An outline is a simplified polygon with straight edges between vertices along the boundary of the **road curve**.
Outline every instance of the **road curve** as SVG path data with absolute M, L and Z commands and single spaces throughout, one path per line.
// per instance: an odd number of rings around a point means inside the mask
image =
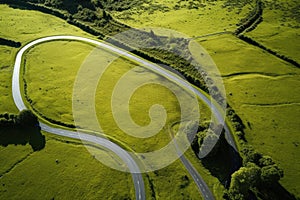
M 198 90 L 192 86 L 186 81 L 174 74 L 148 61 L 142 59 L 125 51 L 107 44 L 95 40 L 77 36 L 50 36 L 48 37 L 38 39 L 24 46 L 17 54 L 15 64 L 13 75 L 12 86 L 13 98 L 19 110 L 25 109 L 25 106 L 21 96 L 19 79 L 22 56 L 26 50 L 35 45 L 41 43 L 54 40 L 73 40 L 87 42 L 101 47 L 123 56 L 131 59 L 139 63 L 153 71 L 171 80 L 186 89 L 194 93 L 209 107 L 219 123 L 224 124 L 224 128 L 226 132 L 226 137 L 229 144 L 237 151 L 236 145 L 227 123 L 224 123 L 224 119 L 221 113 L 218 109 L 205 94 L 204 92 Z M 135 170 L 139 170 L 137 165 L 127 152 L 117 145 L 106 139 L 81 133 L 54 128 L 41 123 L 41 126 L 43 130 L 59 135 L 72 138 L 81 139 L 99 144 L 108 148 L 117 154 L 127 165 L 132 172 Z M 214 198 L 207 185 L 195 169 L 187 159 L 183 156 L 179 157 L 193 178 L 199 190 L 202 194 L 204 199 L 209 200 L 213 200 Z M 136 199 L 145 199 L 144 183 L 140 173 L 132 173 L 133 178 L 136 192 Z
M 91 142 L 106 148 L 110 150 L 120 157 L 124 162 L 127 166 L 132 175 L 132 178 L 134 182 L 135 191 L 136 199 L 139 200 L 146 200 L 144 182 L 141 173 L 136 173 L 140 171 L 138 166 L 134 160 L 129 153 L 116 144 L 104 138 L 99 137 L 75 131 L 71 131 L 52 127 L 40 122 L 41 129 L 47 132 L 62 136 L 86 141 Z M 12 80 L 12 92 L 14 101 L 18 109 L 21 110 L 26 109 L 25 105 L 22 98 L 20 88 L 20 71 L 22 59 L 24 52 L 33 46 L 40 43 L 53 40 L 65 39 L 72 40 L 78 40 L 96 44 L 100 42 L 84 38 L 71 36 L 53 36 L 49 37 L 39 39 L 32 42 L 26 45 L 18 52 L 16 57 L 15 62 Z

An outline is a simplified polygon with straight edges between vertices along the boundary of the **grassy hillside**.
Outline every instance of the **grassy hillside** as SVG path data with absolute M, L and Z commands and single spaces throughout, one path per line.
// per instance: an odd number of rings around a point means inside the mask
M 236 29 L 236 25 L 251 9 L 251 5 L 247 5 L 243 7 L 239 8 L 232 6 L 225 7 L 226 1 L 206 1 L 204 4 L 200 1 L 180 1 L 161 0 L 157 1 L 153 1 L 145 2 L 142 6 L 124 11 L 115 11 L 111 12 L 114 17 L 127 24 L 133 27 L 137 27 L 141 28 L 148 27 L 160 27 L 167 28 L 181 32 L 191 37 L 194 37 L 216 32 L 233 31 Z
M 298 145 L 299 137 L 297 133 L 300 127 L 297 118 L 299 118 L 299 69 L 259 48 L 246 43 L 233 36 L 226 35 L 198 38 L 197 41 L 206 48 L 216 63 L 223 77 L 229 103 L 247 126 L 246 131 L 246 138 L 258 151 L 271 156 L 283 167 L 285 175 L 281 182 L 288 191 L 298 196 L 299 164 L 297 157 L 299 153 Z M 244 1 L 225 1 L 207 2 L 200 5 L 192 6 L 198 2 L 188 1 L 177 3 L 169 1 L 158 1 L 156 2 L 165 9 L 156 9 L 150 2 L 145 3 L 143 9 L 132 9 L 120 12 L 112 12 L 114 17 L 134 27 L 143 27 L 148 26 L 170 28 L 183 32 L 192 37 L 199 36 L 226 30 L 233 31 L 237 28 L 237 24 L 250 13 L 255 3 L 242 5 Z M 244 34 L 265 46 L 273 51 L 299 62 L 298 52 L 300 48 L 298 42 L 299 18 L 297 9 L 300 4 L 296 1 L 264 1 L 262 20 L 255 29 Z M 201 56 L 194 52 L 194 57 Z M 192 45 L 189 50 L 193 51 Z
M 246 138 L 256 149 L 264 154 L 272 156 L 284 170 L 284 177 L 281 181 L 282 185 L 289 191 L 294 194 L 299 196 L 298 190 L 299 170 L 300 163 L 296 156 L 300 153 L 298 146 L 299 137 L 298 133 L 299 127 L 297 120 L 300 107 L 299 96 L 299 88 L 300 84 L 299 79 L 300 73 L 299 69 L 267 53 L 256 47 L 249 46 L 247 43 L 241 42 L 236 38 L 232 36 L 222 36 L 203 41 L 198 41 L 210 52 L 222 75 L 226 90 L 228 101 L 246 125 Z
M 0 159 L 3 162 L 8 163 L 4 166 L 0 165 L 2 169 L 0 183 L 0 198 L 3 199 L 34 199 L 76 199 L 84 197 L 90 199 L 117 199 L 134 198 L 135 192 L 134 193 L 133 182 L 130 174 L 113 170 L 102 164 L 89 153 L 81 143 L 68 143 L 57 140 L 53 138 L 47 140 L 46 148 L 38 152 L 32 152 L 27 147 L 18 146 L 0 147 L 1 154 Z M 97 153 L 106 154 L 105 150 L 97 150 Z
M 258 151 L 271 156 L 284 170 L 285 176 L 280 182 L 287 190 L 299 198 L 300 163 L 298 157 L 299 153 L 299 125 L 298 121 L 300 105 L 299 98 L 299 69 L 292 65 L 262 49 L 245 42 L 230 34 L 225 33 L 217 36 L 196 39 L 196 41 L 206 48 L 216 63 L 222 75 L 227 93 L 227 100 L 246 125 L 246 138 Z M 203 3 L 191 0 L 178 2 L 166 0 L 152 1 L 132 1 L 129 5 L 118 1 L 111 4 L 102 4 L 104 9 L 121 22 L 134 27 L 142 27 L 149 26 L 169 28 L 185 33 L 190 37 L 195 37 L 217 32 L 230 31 L 235 31 L 241 19 L 247 17 L 254 7 L 254 1 L 226 1 L 207 1 Z M 59 42 L 40 45 L 28 53 L 28 72 L 25 77 L 32 83 L 28 91 L 33 101 L 33 106 L 52 118 L 67 123 L 72 123 L 70 95 L 69 91 L 71 87 L 70 83 L 74 79 L 75 73 L 81 62 L 93 47 L 88 45 L 74 42 Z M 299 3 L 295 0 L 282 1 L 264 0 L 263 20 L 251 31 L 241 33 L 279 54 L 299 62 L 298 52 L 300 48 L 298 43 L 299 35 Z M 66 34 L 87 35 L 78 29 L 70 26 L 65 22 L 34 11 L 14 10 L 5 6 L 0 6 L 1 16 L 8 20 L 0 20 L 0 30 L 9 30 L 0 33 L 0 38 L 17 41 L 23 44 L 33 39 L 51 34 Z M 104 112 L 98 115 L 98 119 L 105 121 L 104 129 L 119 139 L 123 139 L 124 133 L 112 127 L 112 116 L 110 111 L 106 110 L 109 106 L 109 95 L 112 91 L 112 86 L 122 74 L 133 67 L 132 63 L 119 58 L 106 73 L 106 77 L 113 77 L 104 79 L 99 83 L 97 102 L 97 110 Z M 195 185 L 191 184 L 182 189 L 180 184 L 186 180 L 184 171 L 176 163 L 156 174 L 150 174 L 149 185 L 150 189 L 152 179 L 156 192 L 155 196 L 164 199 L 169 194 L 165 191 L 172 191 L 168 182 L 175 182 L 178 187 L 178 195 L 174 194 L 173 198 L 197 198 Z M 177 110 L 177 102 L 173 101 L 174 97 L 163 88 L 155 87 L 150 85 L 137 91 L 131 101 L 133 110 L 142 110 L 132 117 L 140 124 L 149 124 L 148 109 L 150 104 L 168 99 L 173 103 L 163 104 L 170 110 Z M 11 75 L 13 59 L 17 49 L 6 46 L 0 46 L 1 67 L 0 77 L 2 81 L 0 87 L 0 111 L 16 112 L 11 96 Z M 135 151 L 149 150 L 158 148 L 165 144 L 159 138 L 167 139 L 166 132 L 162 131 L 157 137 L 150 141 L 151 147 L 134 146 Z M 200 171 L 205 172 L 205 179 L 218 197 L 221 198 L 219 183 L 198 162 Z M 89 11 L 74 6 L 75 19 L 84 21 L 89 24 L 85 18 Z M 16 150 L 8 150 L 7 156 L 12 151 L 21 160 L 27 156 L 27 147 L 16 147 Z M 9 169 L 18 159 L 14 158 L 6 161 L 2 171 Z M 137 101 L 146 97 L 145 92 L 154 91 L 163 96 L 147 95 L 148 101 Z M 45 72 L 57 76 L 54 87 L 50 76 L 40 76 Z M 169 123 L 177 119 L 178 113 L 171 113 Z M 132 144 L 140 140 L 127 137 L 127 143 Z M 54 107 L 39 101 L 41 95 Z M 57 93 L 61 93 L 63 97 L 59 100 L 52 97 Z M 60 9 L 64 10 L 69 1 L 64 1 Z M 201 56 L 190 47 L 195 58 Z M 118 29 L 113 29 L 113 33 L 123 30 L 123 26 Z M 46 87 L 41 87 L 34 83 L 42 83 Z M 57 48 L 67 50 L 58 53 Z M 193 194 L 185 197 L 179 196 L 183 194 Z M 88 5 L 84 5 L 90 10 L 95 11 Z M 169 175 L 174 171 L 178 176 Z M 60 62 L 52 62 L 54 57 Z M 102 86 L 107 86 L 105 90 L 101 90 Z M 42 65 L 47 68 L 37 68 Z M 62 84 L 67 87 L 57 87 Z M 59 8 L 49 4 L 50 7 Z
M 122 173 L 118 178 L 113 178 L 119 175 L 115 170 L 107 171 L 107 167 L 99 163 L 95 165 L 95 160 L 85 150 L 82 146 L 75 143 L 69 142 L 64 139 L 57 141 L 57 137 L 46 134 L 47 139 L 46 148 L 40 152 L 32 153 L 28 146 L 15 146 L 1 147 L 2 173 L 6 173 L 1 180 L 1 198 L 13 197 L 12 195 L 20 196 L 21 194 L 25 198 L 31 198 L 38 199 L 42 196 L 48 198 L 76 198 L 80 195 L 86 195 L 90 198 L 120 199 L 127 198 L 133 198 L 134 192 L 130 175 Z M 49 107 L 47 103 L 39 105 L 40 101 L 34 105 L 39 108 L 48 109 L 49 115 L 64 121 L 68 122 L 72 121 L 72 117 L 69 112 L 65 112 L 71 107 L 70 100 L 64 92 L 71 88 L 69 84 L 70 80 L 66 78 L 66 73 L 71 77 L 75 75 L 77 70 L 73 70 L 81 63 L 74 62 L 84 58 L 93 47 L 85 44 L 74 42 L 62 42 L 42 44 L 48 48 L 41 52 L 42 45 L 31 50 L 32 55 L 40 54 L 34 58 L 41 58 L 36 60 L 36 72 L 29 78 L 37 78 L 33 80 L 44 85 L 41 87 L 35 84 L 35 88 L 32 92 L 34 99 L 37 93 L 43 95 L 44 101 L 49 101 L 49 98 L 57 97 L 57 93 L 61 94 L 60 102 L 66 106 L 61 106 L 55 101 L 48 102 L 53 106 Z M 87 35 L 57 18 L 34 11 L 30 11 L 14 9 L 1 5 L 1 13 L 7 14 L 14 23 L 9 25 L 10 31 L 15 30 L 10 36 L 7 32 L 1 37 L 11 39 L 22 42 L 22 45 L 34 39 L 49 35 L 64 34 Z M 194 183 L 181 164 L 178 161 L 169 167 L 145 179 L 147 197 L 154 195 L 161 199 L 166 199 L 175 188 L 178 193 L 173 193 L 173 199 L 191 198 L 196 199 L 201 198 Z M 1 69 L 3 92 L 1 97 L 6 104 L 1 104 L 1 111 L 17 112 L 11 95 L 11 75 L 14 58 L 17 49 L 11 47 L 1 46 L 3 50 L 1 54 L 3 67 Z M 119 193 L 118 189 L 114 189 L 114 192 L 102 192 L 112 188 L 109 184 L 118 181 L 117 187 L 124 191 Z M 36 27 L 37 24 L 42 24 L 41 28 L 34 29 L 29 33 L 24 35 L 24 27 Z M 52 60 L 47 60 L 50 66 L 42 68 L 46 62 L 42 59 L 45 54 L 49 56 L 53 54 Z M 53 74 L 57 83 L 53 84 L 51 76 L 42 76 L 44 72 Z M 214 179 L 210 180 L 209 172 L 206 176 L 210 181 L 212 189 L 218 181 Z M 32 177 L 24 179 L 18 177 L 22 174 L 34 174 Z M 74 187 L 68 188 L 74 180 L 70 174 L 78 178 L 78 183 L 72 184 Z M 42 167 L 38 167 L 37 171 L 33 172 L 34 166 L 53 166 L 53 168 Z M 59 59 L 63 60 L 65 58 L 71 58 L 63 62 L 68 65 L 58 64 Z M 154 185 L 155 191 L 155 195 L 150 189 L 150 182 Z M 69 88 L 59 88 L 56 84 L 61 84 Z M 92 174 L 97 173 L 98 168 L 100 172 L 97 176 L 90 177 Z M 93 185 L 82 180 L 93 180 Z M 2 20 L 2 27 L 6 26 L 6 21 Z M 48 185 L 44 189 L 39 187 L 44 184 Z M 86 168 L 83 162 L 87 163 L 90 166 Z M 25 16 L 25 20 L 21 21 L 21 16 Z M 54 57 L 57 61 L 56 66 L 53 61 Z M 17 186 L 8 183 L 15 183 Z M 59 73 L 64 71 L 64 75 Z M 113 182 L 109 178 L 115 179 Z M 46 175 L 40 176 L 41 173 Z M 142 95 L 139 91 L 138 95 Z M 59 163 L 55 163 L 57 159 Z M 184 181 L 186 185 L 182 185 Z M 106 175 L 102 173 L 107 172 Z
M 67 124 L 72 124 L 73 120 L 72 112 L 72 93 L 74 81 L 80 67 L 86 56 L 92 51 L 94 47 L 88 44 L 72 41 L 56 41 L 42 44 L 30 49 L 25 58 L 26 62 L 26 65 L 24 69 L 24 77 L 28 85 L 27 88 L 27 97 L 32 100 L 32 104 L 36 111 L 43 114 L 49 118 L 57 120 Z M 59 99 L 57 95 L 57 94 L 59 94 Z
M 17 198 L 30 199 L 53 198 L 64 199 L 80 198 L 84 196 L 97 199 L 101 198 L 110 199 L 115 199 L 134 198 L 134 190 L 131 175 L 113 170 L 100 163 L 91 156 L 82 145 L 75 143 L 57 141 L 57 137 L 51 138 L 51 135 L 45 133 L 47 138 L 45 150 L 37 152 L 32 152 L 30 145 L 22 146 L 12 146 L 4 147 L 0 146 L 0 162 L 1 160 L 0 170 L 1 178 L 0 199 L 13 199 Z M 77 28 L 69 25 L 65 22 L 55 17 L 38 12 L 10 8 L 5 5 L 0 5 L 1 20 L 0 21 L 0 29 L 6 31 L 1 31 L 0 37 L 16 41 L 20 41 L 23 45 L 30 41 L 44 36 L 62 34 L 69 34 L 85 36 L 90 36 Z M 12 72 L 15 55 L 18 49 L 7 46 L 0 46 L 0 94 L 0 109 L 1 113 L 8 112 L 13 113 L 17 113 L 17 109 L 14 104 L 11 93 L 11 86 Z M 116 187 L 110 194 L 106 191 Z M 59 163 L 55 163 L 57 159 Z
M 263 20 L 254 30 L 245 34 L 248 36 L 268 47 L 272 49 L 280 54 L 284 55 L 298 62 L 299 64 L 300 60 L 298 52 L 300 48 L 299 40 L 300 38 L 299 31 L 300 25 L 300 15 L 299 10 L 300 6 L 298 0 L 278 1 L 273 0 L 271 1 L 265 1 L 264 4 L 265 4 L 264 11 L 262 16 Z
M 77 71 L 85 59 L 85 57 L 93 47 L 87 44 L 78 42 L 62 41 L 56 41 L 38 45 L 30 50 L 26 55 L 25 78 L 28 84 L 27 91 L 28 96 L 32 101 L 31 105 L 42 114 L 57 121 L 61 121 L 68 124 L 73 124 L 73 118 L 71 114 L 72 108 L 72 89 L 76 76 Z M 103 132 L 124 143 L 137 152 L 147 152 L 160 149 L 170 141 L 170 136 L 168 132 L 168 126 L 180 118 L 179 106 L 175 96 L 165 87 L 153 84 L 148 84 L 137 89 L 131 98 L 129 104 L 132 118 L 138 125 L 146 125 L 150 122 L 148 114 L 150 106 L 158 103 L 164 106 L 168 113 L 166 126 L 157 134 L 151 138 L 141 139 L 130 136 L 122 131 L 116 123 L 112 115 L 111 104 L 111 97 L 118 80 L 127 72 L 138 65 L 124 58 L 120 58 L 112 63 L 99 81 L 95 100 L 98 119 L 101 125 Z M 154 195 L 158 198 L 164 199 L 170 196 L 170 192 L 175 186 L 177 192 L 172 192 L 172 198 L 176 199 L 187 198 L 199 198 L 199 193 L 191 178 L 183 167 L 179 160 L 166 168 L 147 175 L 155 191 Z M 130 80 L 149 78 L 153 81 L 162 78 L 140 67 L 133 70 Z M 199 171 L 205 174 L 205 179 L 210 183 L 209 185 L 212 189 L 221 187 L 217 179 L 212 178 L 209 173 L 203 167 L 199 166 Z M 206 107 L 200 104 L 201 115 L 201 119 L 205 120 L 209 119 L 209 112 Z M 186 175 L 188 178 L 186 185 L 182 186 Z M 84 124 L 82 128 L 89 128 L 89 124 Z M 193 152 L 189 151 L 188 155 L 193 158 Z M 39 87 L 39 83 L 43 82 L 43 87 Z M 60 93 L 60 99 L 54 94 Z M 64 49 L 58 53 L 56 49 Z M 42 62 L 44 67 L 38 67 Z M 56 59 L 54 64 L 53 60 L 54 56 Z M 41 75 L 45 73 L 51 76 Z M 43 102 L 40 100 L 42 95 Z

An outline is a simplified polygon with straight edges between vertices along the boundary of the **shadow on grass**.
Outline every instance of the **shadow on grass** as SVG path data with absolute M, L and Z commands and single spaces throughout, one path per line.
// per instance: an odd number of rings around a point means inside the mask
M 8 125 L 10 126 L 5 125 L 7 126 L 0 126 L 0 145 L 5 147 L 11 144 L 18 145 L 25 145 L 29 143 L 34 151 L 38 151 L 44 148 L 46 143 L 45 136 L 41 134 L 40 129 L 41 131 L 39 124 L 34 127 L 27 127 Z
M 229 189 L 231 179 L 231 175 L 236 171 L 242 166 L 242 159 L 239 154 L 232 146 L 228 144 L 227 140 L 225 138 L 224 134 L 222 134 L 220 140 L 220 144 L 218 149 L 213 154 L 213 155 L 208 154 L 205 158 L 201 159 L 201 161 L 204 167 L 208 169 L 213 176 L 217 178 L 223 184 L 225 188 Z
M 280 183 L 276 183 L 272 185 L 263 185 L 258 188 L 260 192 L 256 195 L 261 199 L 265 199 L 280 200 L 295 200 L 300 198 L 297 198 L 292 194 L 287 191 Z

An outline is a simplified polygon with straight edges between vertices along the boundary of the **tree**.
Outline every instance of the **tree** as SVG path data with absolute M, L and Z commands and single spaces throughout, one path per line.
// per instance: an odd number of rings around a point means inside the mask
M 234 194 L 236 193 L 241 194 L 245 196 L 248 196 L 249 190 L 256 187 L 260 180 L 260 176 L 261 172 L 260 168 L 253 163 L 248 163 L 246 167 L 242 167 L 237 171 L 232 174 L 231 182 L 230 184 L 229 193 Z
M 263 156 L 263 157 L 259 159 L 259 166 L 262 167 L 269 166 L 270 165 L 274 165 L 275 164 L 271 157 L 269 156 Z
M 22 110 L 19 114 L 17 120 L 17 121 L 21 126 L 26 127 L 31 127 L 35 126 L 39 124 L 38 122 L 38 118 L 33 114 L 31 110 Z
M 251 162 L 254 163 L 258 165 L 259 164 L 259 160 L 262 158 L 262 154 L 261 154 L 254 150 L 252 146 L 250 145 L 244 145 L 243 150 L 242 148 L 242 153 L 243 153 L 245 157 L 244 160 L 244 164 L 249 163 L 247 162 Z
M 279 168 L 276 164 L 275 164 L 267 166 L 263 167 L 262 166 L 261 173 L 261 179 L 263 183 L 266 183 L 266 185 L 273 185 L 273 184 L 278 182 L 283 176 L 283 170 Z

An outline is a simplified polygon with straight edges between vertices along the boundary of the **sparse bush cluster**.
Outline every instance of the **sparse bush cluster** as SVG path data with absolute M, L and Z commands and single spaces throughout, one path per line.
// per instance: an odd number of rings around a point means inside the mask
M 142 0 L 144 1 L 138 0 L 121 0 L 123 1 L 117 0 L 102 0 L 104 1 L 98 0 L 92 0 L 97 2 L 102 5 L 102 7 L 106 9 L 106 10 L 115 11 L 122 11 L 131 9 L 135 7 L 139 7 L 145 2 L 151 2 L 148 0 L 149 1 Z
M 201 8 L 206 7 L 205 1 L 201 0 L 189 0 L 181 1 L 182 0 L 178 1 L 177 2 L 173 9 L 178 10 L 183 8 L 192 9 L 197 9 Z
M 195 137 L 192 143 L 192 148 L 196 154 L 197 156 L 201 151 L 205 151 L 207 145 L 212 145 L 214 146 L 207 156 L 208 157 L 212 157 L 216 156 L 222 146 L 221 143 L 223 143 L 225 139 L 225 136 L 223 131 L 222 130 L 222 126 L 218 125 L 211 124 L 210 128 L 208 123 L 202 123 L 198 128 L 198 132 Z M 219 135 L 218 137 L 217 133 L 221 133 L 220 137 Z M 204 140 L 206 140 L 205 144 Z
M 244 140 L 245 140 L 244 134 L 244 130 L 245 126 L 242 121 L 241 119 L 230 106 L 231 105 L 227 105 L 227 107 L 226 114 L 228 118 L 231 122 L 230 124 L 231 124 L 233 128 L 239 139 Z

